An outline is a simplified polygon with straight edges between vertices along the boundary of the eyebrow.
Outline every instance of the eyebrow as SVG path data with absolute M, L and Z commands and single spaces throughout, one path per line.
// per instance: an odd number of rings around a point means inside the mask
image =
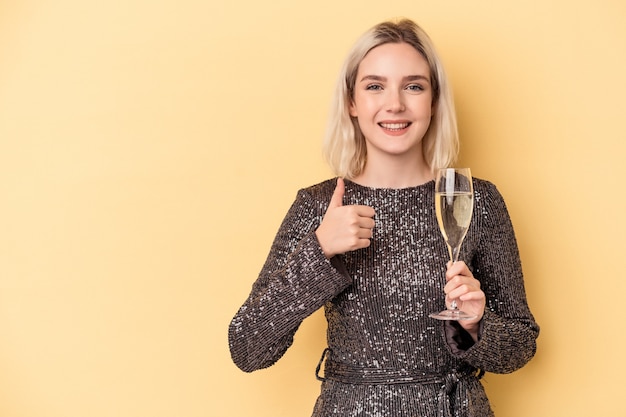
M 430 82 L 430 78 L 422 75 L 411 75 L 403 77 L 403 81 L 425 81 Z M 366 81 L 367 80 L 378 81 L 382 82 L 387 81 L 387 78 L 382 76 L 376 75 L 366 75 L 361 78 L 360 82 Z

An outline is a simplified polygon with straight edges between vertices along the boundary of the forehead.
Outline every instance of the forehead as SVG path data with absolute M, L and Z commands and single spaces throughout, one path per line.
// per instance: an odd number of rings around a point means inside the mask
M 378 46 L 370 50 L 365 56 L 359 65 L 357 73 L 361 75 L 371 74 L 392 76 L 393 75 L 400 75 L 404 76 L 411 75 L 419 75 L 430 76 L 430 71 L 428 63 L 424 56 L 408 43 L 387 43 Z

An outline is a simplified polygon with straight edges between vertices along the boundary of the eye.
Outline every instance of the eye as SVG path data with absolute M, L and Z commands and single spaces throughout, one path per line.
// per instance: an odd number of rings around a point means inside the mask
M 406 89 L 412 92 L 421 92 L 425 90 L 425 88 L 423 85 L 419 84 L 410 84 L 408 85 L 407 85 Z
M 371 91 L 380 91 L 384 88 L 379 84 L 368 84 L 365 89 Z

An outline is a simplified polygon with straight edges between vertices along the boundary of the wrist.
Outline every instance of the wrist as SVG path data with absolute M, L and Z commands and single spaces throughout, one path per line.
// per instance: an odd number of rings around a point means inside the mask
M 336 254 L 334 254 L 327 248 L 325 244 L 322 244 L 322 242 L 320 238 L 319 229 L 318 229 L 314 232 L 319 247 L 326 259 L 330 259 Z

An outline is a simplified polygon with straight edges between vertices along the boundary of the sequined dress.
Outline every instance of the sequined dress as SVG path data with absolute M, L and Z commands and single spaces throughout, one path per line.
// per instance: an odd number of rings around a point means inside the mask
M 479 378 L 483 372 L 509 373 L 523 366 L 534 356 L 539 329 L 528 307 L 517 245 L 505 203 L 494 185 L 487 181 L 474 179 L 475 205 L 472 221 L 462 248 L 461 257 L 469 266 L 487 296 L 487 305 L 476 344 L 458 324 L 430 319 L 428 314 L 445 308 L 443 292 L 445 267 L 449 254 L 438 227 L 434 211 L 434 182 L 405 189 L 378 189 L 365 187 L 346 180 L 345 204 L 371 205 L 376 211 L 374 232 L 370 247 L 325 259 L 314 232 L 321 222 L 336 184 L 334 178 L 299 191 L 278 232 L 267 259 L 248 298 L 236 314 L 229 327 L 229 342 L 232 359 L 243 371 L 249 372 L 273 365 L 288 349 L 302 320 L 323 306 L 328 323 L 327 337 L 328 349 L 324 356 L 321 390 L 313 411 L 313 417 L 384 417 L 493 416 L 492 411 Z

